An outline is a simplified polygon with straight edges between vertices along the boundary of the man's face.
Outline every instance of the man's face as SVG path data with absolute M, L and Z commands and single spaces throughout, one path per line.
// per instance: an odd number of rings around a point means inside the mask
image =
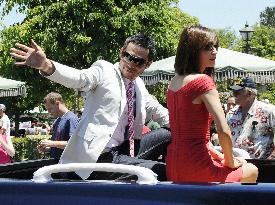
M 0 117 L 2 117 L 4 112 L 2 112 L 4 111 L 0 109 Z
M 241 105 L 242 105 L 247 101 L 249 96 L 248 95 L 248 91 L 245 89 L 240 89 L 242 90 L 234 91 L 233 90 L 233 95 L 235 98 L 235 100 L 236 104 Z
M 234 97 L 230 97 L 229 99 L 228 97 L 227 106 L 227 111 L 228 111 L 233 108 L 236 104 L 235 99 Z
M 124 77 L 132 81 L 137 77 L 144 72 L 144 70 L 150 66 L 152 62 L 153 61 L 148 61 L 149 51 L 149 49 L 146 49 L 138 45 L 132 44 L 134 43 L 129 43 L 127 47 L 123 50 L 121 50 L 120 54 L 120 58 L 119 67 L 121 71 L 123 77 Z
M 49 113 L 55 117 L 59 117 L 59 103 L 58 101 L 53 104 L 51 102 L 47 101 L 44 103 L 45 107 Z

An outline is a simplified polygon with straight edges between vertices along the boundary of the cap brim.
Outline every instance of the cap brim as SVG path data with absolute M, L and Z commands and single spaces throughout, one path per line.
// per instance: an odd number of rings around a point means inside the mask
M 242 87 L 238 85 L 237 85 L 230 86 L 230 89 L 236 91 L 243 89 L 245 87 Z

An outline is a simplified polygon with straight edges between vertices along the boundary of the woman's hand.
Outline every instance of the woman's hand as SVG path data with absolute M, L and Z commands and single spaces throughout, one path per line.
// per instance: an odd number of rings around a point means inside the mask
M 248 162 L 242 157 L 235 157 L 233 158 L 239 160 L 242 164 L 246 164 Z
M 233 162 L 229 163 L 227 161 L 223 160 L 221 161 L 224 166 L 227 167 L 232 168 L 232 169 L 241 167 L 243 164 L 247 163 L 245 159 L 241 158 L 234 157 L 233 160 Z

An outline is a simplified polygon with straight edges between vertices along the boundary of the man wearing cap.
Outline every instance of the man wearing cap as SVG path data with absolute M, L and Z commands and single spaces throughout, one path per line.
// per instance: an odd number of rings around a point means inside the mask
M 251 158 L 260 159 L 275 159 L 274 141 L 275 123 L 275 106 L 271 104 L 267 104 L 263 102 L 257 100 L 256 96 L 257 96 L 256 84 L 250 77 L 244 78 L 238 83 L 230 87 L 232 89 L 234 97 L 236 98 L 236 102 L 237 106 L 230 110 L 227 116 L 228 123 L 230 127 L 232 134 L 232 138 L 233 146 L 247 151 Z
M 2 127 L 3 133 L 4 131 L 8 138 L 9 136 L 10 138 L 10 121 L 9 117 L 5 114 L 6 108 L 7 107 L 3 104 L 0 104 L 0 119 L 2 122 Z

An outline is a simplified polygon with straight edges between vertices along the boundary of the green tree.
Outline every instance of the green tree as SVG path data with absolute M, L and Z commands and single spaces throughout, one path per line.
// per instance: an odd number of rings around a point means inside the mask
M 149 93 L 153 95 L 162 105 L 166 106 L 166 93 L 168 86 L 168 81 L 160 81 L 156 84 L 148 87 L 148 89 Z
M 264 11 L 260 13 L 260 24 L 264 26 L 266 26 L 275 27 L 275 7 L 266 7 Z
M 224 29 L 216 29 L 215 32 L 216 32 L 219 39 L 219 41 L 220 47 L 224 48 L 233 49 L 236 43 L 236 42 L 238 39 L 234 31 L 233 32 L 230 28 L 226 28 Z
M 268 59 L 273 60 L 275 59 L 275 28 L 271 27 L 254 25 L 256 26 L 253 27 L 254 31 L 252 38 L 250 42 L 251 50 L 251 54 Z M 242 52 L 244 47 L 245 43 L 243 40 L 239 39 L 239 42 L 238 40 L 234 49 L 235 50 Z
M 251 42 L 251 44 L 253 48 L 253 54 L 254 54 L 261 57 L 267 58 L 271 60 L 275 60 L 275 27 L 259 26 L 255 27 L 254 26 L 254 31 L 253 36 Z
M 260 93 L 259 99 L 262 100 L 267 99 L 269 100 L 271 104 L 275 105 L 275 84 L 269 84 L 271 85 L 266 85 L 267 87 L 267 91 L 261 94 Z
M 10 77 L 17 80 L 26 81 L 28 88 L 28 94 L 26 98 L 19 98 L 15 100 L 7 99 L 8 103 L 18 111 L 30 109 L 41 102 L 42 98 L 50 91 L 58 91 L 62 94 L 68 104 L 75 105 L 74 91 L 44 79 L 36 70 L 23 68 L 19 69 L 13 66 L 14 61 L 9 54 L 9 50 L 17 41 L 29 45 L 32 38 L 43 48 L 49 59 L 80 69 L 87 68 L 95 61 L 102 58 L 111 62 L 117 61 L 119 51 L 125 39 L 129 36 L 138 32 L 144 32 L 148 33 L 155 38 L 158 53 L 156 59 L 164 58 L 174 54 L 177 44 L 179 34 L 184 26 L 198 23 L 197 19 L 189 16 L 176 7 L 177 0 L 156 0 L 152 1 L 146 0 L 97 0 L 93 1 L 83 0 L 50 0 L 46 1 L 36 0 L 10 0 L 8 1 L 0 0 L 0 3 L 6 3 L 2 14 L 5 15 L 16 5 L 18 5 L 18 10 L 25 13 L 26 17 L 22 23 L 14 25 L 5 29 L 1 32 L 0 57 L 0 69 L 3 76 Z
M 275 60 L 275 7 L 266 7 L 264 11 L 260 13 L 260 28 L 256 28 L 256 35 L 253 39 L 253 42 L 256 48 L 256 54 L 260 56 L 268 58 L 272 60 Z M 275 104 L 275 85 L 274 83 L 270 85 L 266 85 L 268 89 L 267 90 L 266 92 L 260 94 L 259 98 L 260 100 L 267 99 L 273 104 Z

